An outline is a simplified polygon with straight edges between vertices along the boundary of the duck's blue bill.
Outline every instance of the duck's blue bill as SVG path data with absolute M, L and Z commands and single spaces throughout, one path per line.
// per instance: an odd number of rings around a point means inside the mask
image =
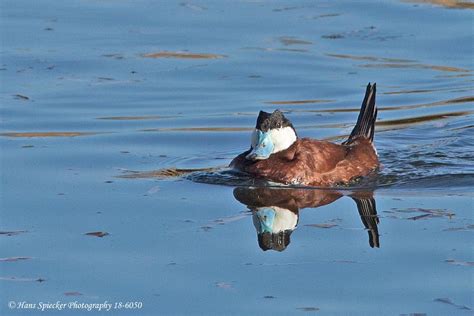
M 255 215 L 256 217 L 257 223 L 261 225 L 257 226 L 256 224 L 257 231 L 258 233 L 262 233 L 266 232 L 273 233 L 273 226 L 276 214 L 275 210 L 271 208 L 263 208 L 259 210 L 258 210 Z
M 256 135 L 257 141 L 256 139 L 256 144 L 252 149 L 252 150 L 246 157 L 247 159 L 252 160 L 261 160 L 266 159 L 272 154 L 274 147 L 274 145 L 270 135 L 268 132 L 263 132 L 259 130 L 258 129 Z

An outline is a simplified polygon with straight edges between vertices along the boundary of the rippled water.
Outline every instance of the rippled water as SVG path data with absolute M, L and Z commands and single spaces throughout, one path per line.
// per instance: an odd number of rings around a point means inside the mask
M 1 3 L 0 96 L 0 207 L 1 211 L 0 314 L 32 315 L 34 311 L 8 307 L 8 302 L 143 302 L 141 310 L 122 309 L 121 313 L 162 314 L 287 314 L 313 312 L 329 315 L 411 315 L 466 315 L 473 311 L 473 227 L 474 143 L 472 2 L 454 1 L 281 1 L 180 1 L 6 1 Z M 355 123 L 366 83 L 376 81 L 378 89 L 377 101 L 379 112 L 375 142 L 383 167 L 377 176 L 336 190 L 290 188 L 249 178 L 226 169 L 231 159 L 249 147 L 250 134 L 259 110 L 282 109 L 302 136 L 339 142 L 346 138 Z M 282 234 L 269 235 L 259 232 L 262 212 L 276 212 L 280 224 L 298 224 Z

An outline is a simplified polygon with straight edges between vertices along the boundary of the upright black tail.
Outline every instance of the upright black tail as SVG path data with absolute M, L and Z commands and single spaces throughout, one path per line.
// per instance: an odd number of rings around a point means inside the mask
M 358 118 L 357 122 L 348 139 L 343 144 L 348 144 L 357 138 L 362 136 L 368 139 L 372 142 L 374 137 L 375 123 L 377 115 L 377 108 L 375 103 L 376 99 L 376 82 L 372 85 L 369 83 L 367 86 L 365 95 Z

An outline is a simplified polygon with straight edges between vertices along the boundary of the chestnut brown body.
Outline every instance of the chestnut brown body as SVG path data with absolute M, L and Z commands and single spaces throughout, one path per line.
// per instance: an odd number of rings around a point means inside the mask
M 239 155 L 231 162 L 230 166 L 258 178 L 264 178 L 271 181 L 288 184 L 296 184 L 325 187 L 347 183 L 356 178 L 366 176 L 379 167 L 379 161 L 376 151 L 371 141 L 363 136 L 359 136 L 347 144 L 338 144 L 305 138 L 299 139 L 286 150 L 273 154 L 267 159 L 254 161 L 245 159 L 250 150 Z

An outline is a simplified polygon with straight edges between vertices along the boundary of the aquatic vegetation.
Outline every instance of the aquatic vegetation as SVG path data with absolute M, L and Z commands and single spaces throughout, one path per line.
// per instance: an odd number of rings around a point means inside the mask
M 100 231 L 96 231 L 98 232 L 91 232 L 85 233 L 85 235 L 90 236 L 92 236 L 101 238 L 109 235 L 109 233 Z
M 430 4 L 442 6 L 449 8 L 464 9 L 474 9 L 474 4 L 470 1 L 449 0 L 403 0 L 404 2 L 421 3 L 426 4 Z
M 312 45 L 313 43 L 309 41 L 305 40 L 292 36 L 281 36 L 283 37 L 279 37 L 278 39 L 282 44 L 286 46 L 295 45 Z
M 263 103 L 274 105 L 294 105 L 305 104 L 324 103 L 328 103 L 336 101 L 334 100 L 324 100 L 313 99 L 309 100 L 299 100 L 279 101 L 267 101 Z
M 430 65 L 415 63 L 380 63 L 376 64 L 367 64 L 359 65 L 359 67 L 370 68 L 403 68 L 422 69 L 426 69 L 447 72 L 470 72 L 470 70 L 462 68 L 449 66 L 435 65 Z
M 179 52 L 161 51 L 163 52 L 152 53 L 142 54 L 142 57 L 149 58 L 167 58 L 188 59 L 218 59 L 228 57 L 224 55 L 205 53 L 197 53 L 183 52 Z
M 47 137 L 71 137 L 84 136 L 95 135 L 98 133 L 88 132 L 9 132 L 5 133 L 0 133 L 0 136 L 10 137 L 21 138 L 26 138 Z
M 474 262 L 470 262 L 462 261 L 452 259 L 448 259 L 444 261 L 446 262 L 453 265 L 464 266 L 474 266 Z
M 109 120 L 126 121 L 145 120 L 155 120 L 160 119 L 175 118 L 178 116 L 164 116 L 154 115 L 150 115 L 148 116 L 113 116 L 103 117 L 99 117 L 96 119 L 103 120 Z
M 67 296 L 82 296 L 83 294 L 79 292 L 75 291 L 70 291 L 72 292 L 64 292 L 64 295 Z
M 27 233 L 29 231 L 23 230 L 17 230 L 15 231 L 0 231 L 0 235 L 13 236 L 18 235 L 23 233 Z
M 211 172 L 217 170 L 216 168 L 193 168 L 189 169 L 183 168 L 166 168 L 162 169 L 142 172 L 139 171 L 125 170 L 125 174 L 120 175 L 116 177 L 123 178 L 133 179 L 154 178 L 161 179 L 170 178 L 174 178 L 197 172 Z
M 435 301 L 433 302 L 437 302 L 453 306 L 459 309 L 466 310 L 472 310 L 471 308 L 465 305 L 462 305 L 454 303 L 450 298 L 437 298 L 433 300 Z
M 146 132 L 163 131 L 173 131 L 194 132 L 228 132 L 245 131 L 249 131 L 252 129 L 248 127 L 183 127 L 181 128 L 157 128 L 147 129 L 141 130 Z
M 30 100 L 31 99 L 27 96 L 19 94 L 14 95 L 14 97 L 16 98 L 14 99 L 26 101 Z
M 14 262 L 28 260 L 33 258 L 29 257 L 9 257 L 7 258 L 0 258 L 0 262 Z
M 445 72 L 461 72 L 466 73 L 472 70 L 457 67 L 441 65 L 433 65 L 421 63 L 416 60 L 405 59 L 397 58 L 391 58 L 371 56 L 362 56 L 346 54 L 342 54 L 326 53 L 325 55 L 330 57 L 344 59 L 348 59 L 356 61 L 369 61 L 375 63 L 357 65 L 360 67 L 367 68 L 401 68 L 424 69 L 435 70 Z
M 29 278 L 21 277 L 10 276 L 6 277 L 0 277 L 0 280 L 5 281 L 25 282 L 37 282 L 41 283 L 46 281 L 45 279 L 41 278 Z

